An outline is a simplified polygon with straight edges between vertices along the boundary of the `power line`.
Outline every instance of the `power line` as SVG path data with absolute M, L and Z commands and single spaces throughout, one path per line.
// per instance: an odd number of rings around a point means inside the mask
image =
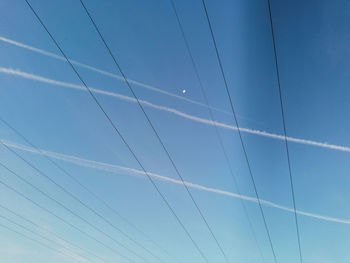
M 56 241 L 50 239 L 45 236 L 34 231 L 21 224 L 14 221 L 7 217 L 0 214 L 0 218 L 4 219 L 5 220 L 10 223 L 15 225 L 45 240 L 53 243 L 58 247 L 60 247 L 69 252 L 83 258 L 89 262 L 93 263 L 92 262 L 92 261 L 85 258 L 85 256 L 74 251 L 61 244 Z
M 299 254 L 299 258 L 301 263 L 303 262 L 301 247 L 299 228 L 298 219 L 296 211 L 296 205 L 294 189 L 293 179 L 291 167 L 290 157 L 287 136 L 287 132 L 284 112 L 283 99 L 281 87 L 280 82 L 279 68 L 278 63 L 277 52 L 276 47 L 274 30 L 273 26 L 271 6 L 270 4 L 270 0 L 267 0 L 268 5 L 269 17 L 273 45 L 274 59 L 277 78 L 278 86 L 279 97 L 281 112 L 282 121 L 284 134 L 284 139 L 287 158 L 290 183 L 291 190 L 293 203 L 295 223 L 296 227 L 297 238 L 298 244 Z
M 112 251 L 123 258 L 131 262 L 133 262 L 133 260 L 122 254 L 115 249 L 113 248 L 101 241 L 84 231 L 72 224 L 68 221 L 46 208 L 41 205 L 17 190 L 4 182 L 0 180 L 0 184 L 4 186 L 6 188 L 10 190 L 28 201 L 43 210 L 59 220 L 73 228 L 84 235 L 95 241 L 100 244 L 104 247 Z
M 6 121 L 0 116 L 0 121 L 1 121 L 9 128 L 14 132 L 26 142 L 39 152 L 39 154 L 45 158 L 49 161 L 66 175 L 96 199 L 109 209 L 115 214 L 119 217 L 125 222 L 150 241 L 161 250 L 167 254 L 171 257 L 173 257 L 172 255 L 153 240 L 141 230 L 132 223 L 118 212 L 105 201 L 94 193 L 93 191 L 88 188 L 70 173 L 55 161 L 51 158 L 43 153 L 43 152 L 21 133 L 14 127 Z
M 33 169 L 60 189 L 83 206 L 101 219 L 128 239 L 138 246 L 142 248 L 153 256 L 161 261 L 163 261 L 146 248 L 119 228 L 113 224 L 107 219 L 78 198 L 76 196 L 59 184 L 45 173 L 35 166 L 30 162 L 24 158 L 14 150 L 12 149 L 0 140 L 0 144 L 7 148 L 11 152 L 19 158 Z M 147 260 L 133 251 L 128 248 L 123 244 L 88 221 L 82 217 L 78 215 L 73 211 L 66 207 L 56 200 L 48 196 L 51 199 L 62 206 L 66 209 L 98 231 L 102 233 L 127 250 L 138 257 L 143 259 L 143 260 L 147 261 Z M 17 176 L 25 180 L 24 178 L 15 173 L 4 165 L 0 163 L 4 168 Z M 28 181 L 27 181 L 31 186 L 35 188 L 39 191 L 46 195 L 45 193 L 35 186 Z
M 89 93 L 99 108 L 103 113 L 112 127 L 119 136 L 132 155 L 146 175 L 152 184 L 155 189 L 158 193 L 180 225 L 195 247 L 205 261 L 208 262 L 208 261 L 204 254 L 195 241 L 173 209 L 168 202 L 164 195 L 160 191 L 158 187 L 155 183 L 152 178 L 148 173 L 136 155 L 118 129 L 95 96 L 80 75 L 68 58 L 55 39 L 45 25 L 36 12 L 27 0 L 25 1 L 37 19 L 61 53 L 65 58 L 67 62 Z
M 213 123 L 220 147 L 223 153 L 230 173 L 236 189 L 238 194 L 241 195 L 241 193 L 237 181 L 230 163 L 228 155 L 226 150 L 224 146 L 223 140 L 218 130 L 214 117 L 213 112 L 209 104 L 209 101 L 207 96 L 196 64 L 193 55 L 188 41 L 185 33 L 175 4 L 173 0 L 170 0 L 172 7 L 172 9 L 175 15 L 181 34 L 185 44 L 186 48 L 188 54 L 200 88 L 211 121 Z M 244 202 L 241 198 L 240 201 L 246 217 L 254 239 L 259 252 L 263 262 L 265 261 L 260 247 L 258 243 L 257 237 L 255 232 L 251 221 L 246 207 Z
M 6 229 L 11 232 L 13 232 L 35 243 L 37 243 L 44 247 L 48 248 L 48 249 L 60 254 L 64 256 L 68 256 L 65 253 L 57 249 L 51 247 L 42 242 L 32 238 L 24 234 L 5 225 L 0 223 L 0 226 Z M 92 261 L 87 261 L 90 262 Z
M 75 216 L 87 224 L 94 229 L 107 237 L 113 241 L 117 244 L 125 249 L 134 255 L 147 262 L 149 262 L 149 261 L 120 242 L 107 233 L 102 230 L 81 216 L 76 213 L 72 210 L 42 190 L 38 187 L 33 184 L 23 177 L 6 166 L 2 163 L 0 161 L 0 166 L 7 170 L 9 172 L 16 176 L 19 179 L 32 187 L 49 199 L 57 204 L 63 208 L 67 211 Z
M 277 263 L 275 252 L 270 235 L 267 224 L 266 220 L 260 200 L 252 171 L 246 150 L 243 140 L 238 122 L 238 120 L 235 112 L 228 85 L 221 60 L 218 50 L 214 34 L 210 20 L 205 2 L 205 0 L 202 0 L 202 4 L 205 12 L 207 22 L 210 30 L 211 36 L 215 50 L 218 61 L 220 68 L 221 73 L 224 81 L 225 87 L 230 104 L 231 109 L 233 114 L 235 123 L 236 125 L 244 155 L 247 165 L 249 172 L 250 177 L 253 185 L 256 197 L 257 198 L 260 210 L 263 220 L 266 231 L 270 245 L 273 255 L 275 263 Z
M 174 161 L 154 126 L 148 115 L 141 104 L 136 94 L 130 84 L 125 74 L 122 70 L 114 55 L 108 45 L 98 27 L 95 22 L 90 13 L 87 9 L 82 0 L 79 0 L 90 20 L 96 30 L 108 52 L 112 58 L 118 70 L 124 79 L 125 83 L 126 83 L 133 96 L 136 100 L 146 119 L 152 129 L 163 149 L 171 163 L 187 192 L 190 198 L 194 204 L 201 217 L 220 250 L 224 257 L 227 263 L 230 263 L 227 256 L 218 240 L 198 205 L 189 189 L 185 183 L 183 178 L 178 169 Z
M 46 228 L 45 228 L 31 220 L 2 205 L 0 203 L 0 207 L 4 210 L 31 224 L 36 227 L 41 229 L 50 234 L 72 246 L 81 250 L 97 258 L 106 263 L 110 263 L 109 262 L 89 250 L 78 245 L 72 243 L 66 239 L 59 236 L 57 234 L 50 230 Z

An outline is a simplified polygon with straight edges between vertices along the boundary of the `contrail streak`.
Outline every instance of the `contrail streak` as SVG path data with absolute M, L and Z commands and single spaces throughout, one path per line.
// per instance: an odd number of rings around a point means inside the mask
M 237 130 L 237 127 L 232 125 L 220 122 L 214 121 L 182 112 L 176 109 L 165 106 L 154 104 L 150 102 L 143 100 L 139 100 L 140 103 L 146 106 L 162 111 L 168 112 L 181 117 L 187 119 L 200 123 L 208 125 L 215 125 L 218 127 L 231 130 Z M 63 87 L 68 88 L 84 91 L 86 92 L 86 87 L 75 84 L 59 81 L 36 75 L 9 68 L 0 67 L 0 73 L 3 73 L 37 81 Z M 319 142 L 310 140 L 291 137 L 287 137 L 288 141 L 300 144 L 308 145 L 335 150 L 347 152 L 350 152 L 350 147 L 331 144 L 323 142 Z M 240 127 L 241 132 L 247 133 L 279 140 L 284 140 L 284 136 L 282 135 L 271 133 L 264 131 L 253 129 L 248 128 Z M 136 99 L 117 93 L 102 90 L 93 88 L 90 88 L 92 92 L 100 94 L 107 96 L 114 97 L 126 101 L 130 102 L 137 103 Z
M 56 159 L 75 164 L 76 165 L 110 172 L 119 174 L 124 172 L 128 175 L 145 176 L 144 172 L 140 170 L 128 167 L 95 161 L 74 156 L 50 151 L 40 149 L 40 152 L 34 148 L 13 142 L 6 140 L 0 140 L 5 144 L 10 147 L 36 154 L 43 154 Z M 207 192 L 244 200 L 249 202 L 258 203 L 258 199 L 257 198 L 239 194 L 227 191 L 209 187 L 185 181 L 186 185 L 191 188 Z M 296 210 L 297 213 L 304 216 L 326 221 L 350 225 L 350 219 L 345 219 L 326 216 L 300 210 Z M 294 209 L 289 207 L 265 200 L 260 199 L 261 204 L 292 213 L 294 213 Z M 182 185 L 182 181 L 171 178 L 150 172 L 149 175 L 158 180 L 175 184 Z
M 215 107 L 209 106 L 204 103 L 194 100 L 169 92 L 163 90 L 147 84 L 137 81 L 131 79 L 127 79 L 129 83 L 150 90 L 167 95 L 196 105 L 207 108 L 230 115 L 232 114 L 227 111 Z M 66 62 L 66 59 L 63 57 L 47 51 L 28 45 L 19 42 L 0 36 L 0 41 L 19 47 L 41 54 L 52 58 Z M 125 81 L 123 77 L 97 68 L 77 61 L 69 59 L 71 63 L 78 66 L 95 72 L 109 77 L 117 79 L 124 82 Z

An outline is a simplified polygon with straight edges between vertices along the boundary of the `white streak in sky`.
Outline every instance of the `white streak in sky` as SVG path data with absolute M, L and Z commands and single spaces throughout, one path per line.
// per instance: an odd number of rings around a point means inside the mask
M 229 124 L 214 121 L 182 112 L 176 109 L 165 106 L 154 104 L 150 102 L 143 100 L 139 100 L 140 103 L 146 106 L 162 111 L 168 112 L 181 117 L 187 119 L 200 123 L 213 126 L 214 124 L 218 127 L 231 130 L 237 130 L 237 127 Z M 0 73 L 3 73 L 11 75 L 15 75 L 20 77 L 54 85 L 78 90 L 86 91 L 85 87 L 80 85 L 69 83 L 51 79 L 36 75 L 9 68 L 0 67 Z M 350 147 L 343 146 L 303 139 L 291 137 L 287 137 L 288 141 L 301 144 L 315 146 L 335 150 L 341 151 L 350 152 Z M 267 132 L 248 128 L 240 127 L 241 132 L 247 133 L 279 140 L 284 140 L 284 136 L 282 135 Z M 126 101 L 136 103 L 136 99 L 134 98 L 117 93 L 102 90 L 98 89 L 90 88 L 92 92 L 100 94 L 107 96 L 114 97 Z
M 93 260 L 89 258 L 88 259 L 86 255 L 83 256 L 79 254 L 78 255 L 77 249 L 72 246 L 68 243 L 60 238 L 53 235 L 52 234 L 52 239 L 61 246 L 56 248 L 63 256 L 76 262 L 86 263 L 90 263 L 103 262 L 99 259 L 95 259 Z
M 194 100 L 169 92 L 163 90 L 147 84 L 130 79 L 127 79 L 129 83 L 133 84 L 140 87 L 160 93 L 194 104 L 220 112 L 231 115 L 231 113 L 222 109 L 210 106 L 207 105 L 198 101 Z M 19 42 L 0 36 L 0 41 L 19 47 L 41 54 L 49 57 L 63 61 L 67 60 L 63 57 L 47 51 L 28 45 Z M 114 74 L 110 72 L 102 70 L 86 64 L 73 60 L 69 59 L 71 63 L 78 66 L 98 73 L 109 77 L 124 81 L 124 79 L 122 76 Z
M 37 154 L 43 154 L 49 157 L 64 161 L 80 166 L 101 170 L 119 174 L 121 173 L 125 173 L 129 176 L 132 175 L 143 176 L 146 174 L 142 171 L 137 169 L 101 162 L 86 159 L 74 156 L 40 149 L 40 152 L 34 148 L 20 144 L 5 140 L 0 140 L 5 144 L 10 147 L 29 152 Z M 197 184 L 185 181 L 186 186 L 199 190 L 207 192 L 244 200 L 249 202 L 258 203 L 258 199 L 256 198 L 231 192 L 209 187 L 204 186 Z M 321 215 L 300 210 L 296 210 L 297 213 L 301 215 L 326 221 L 345 224 L 350 224 L 350 219 L 345 219 L 326 216 Z M 294 213 L 294 209 L 289 207 L 285 206 L 266 200 L 260 199 L 261 204 L 267 206 L 275 208 L 292 213 Z M 171 178 L 154 173 L 148 172 L 150 176 L 158 180 L 180 185 L 182 185 L 182 181 Z

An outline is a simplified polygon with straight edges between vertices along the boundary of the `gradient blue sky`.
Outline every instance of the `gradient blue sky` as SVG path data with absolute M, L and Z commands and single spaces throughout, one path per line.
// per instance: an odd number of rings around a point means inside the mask
M 107 166 L 73 160 L 71 156 L 141 170 L 87 92 L 40 81 L 34 76 L 78 85 L 82 85 L 66 62 L 11 44 L 10 40 L 61 55 L 23 0 L 0 1 L 0 88 L 1 116 L 41 149 L 67 155 L 65 160 L 54 159 L 63 167 L 169 252 L 169 256 L 119 218 L 40 155 L 17 149 L 20 154 L 107 218 L 166 262 L 204 262 L 199 254 L 144 175 L 117 168 L 107 170 Z M 287 127 L 289 137 L 328 144 L 323 147 L 290 141 L 291 166 L 294 178 L 297 210 L 347 221 L 342 223 L 303 215 L 298 216 L 304 261 L 310 263 L 349 262 L 350 226 L 349 157 L 350 71 L 350 0 L 275 1 L 271 0 Z M 169 1 L 89 1 L 85 2 L 128 78 L 184 98 L 203 103 L 203 98 Z M 279 135 L 283 134 L 266 1 L 252 1 L 208 0 L 207 5 L 234 105 L 242 127 Z M 213 126 L 193 120 L 197 117 L 209 119 L 207 109 L 197 104 L 132 84 L 138 97 L 166 109 L 144 106 L 186 182 L 237 194 Z M 231 262 L 274 262 L 257 203 L 245 201 L 263 256 L 262 260 L 238 198 L 198 189 L 190 188 L 194 196 Z M 52 1 L 32 0 L 32 4 L 70 59 L 120 75 L 78 1 Z M 211 106 L 229 112 L 229 105 L 200 0 L 175 0 L 176 5 Z M 136 103 L 97 93 L 98 98 L 148 171 L 174 179 L 179 179 Z M 261 199 L 290 208 L 292 203 L 284 141 L 244 131 L 243 136 Z M 19 213 L 60 236 L 93 251 L 110 262 L 128 262 L 33 205 L 4 187 L 0 186 L 0 204 Z M 160 262 L 132 243 L 1 146 L 0 151 L 1 161 L 22 176 L 151 262 Z M 181 185 L 155 179 L 157 184 L 203 251 L 210 262 L 225 262 L 194 206 Z M 81 258 L 70 258 L 49 250 L 0 227 L 0 248 L 1 262 L 9 263 L 20 262 L 88 262 Z M 299 261 L 293 213 L 263 204 L 278 262 L 290 263 Z M 142 261 L 1 168 L 0 179 L 137 262 Z M 242 195 L 255 197 L 237 133 L 229 129 L 219 128 Z M 132 96 L 123 81 L 80 67 L 76 67 L 87 84 L 96 89 Z M 0 214 L 52 239 L 51 235 L 0 208 Z M 2 123 L 0 139 L 23 145 L 24 141 Z M 233 117 L 229 114 L 214 110 L 215 121 L 233 126 Z M 0 223 L 55 246 L 0 218 Z M 188 114 L 190 119 L 168 112 L 169 107 Z M 82 252 L 90 262 L 100 262 L 95 258 Z M 329 145 L 344 146 L 343 150 Z

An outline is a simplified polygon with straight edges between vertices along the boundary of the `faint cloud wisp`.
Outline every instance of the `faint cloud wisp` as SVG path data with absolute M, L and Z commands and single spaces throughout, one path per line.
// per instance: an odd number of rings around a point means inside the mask
M 178 116 L 200 123 L 208 125 L 215 125 L 218 127 L 231 130 L 237 130 L 237 127 L 232 125 L 207 119 L 189 114 L 183 112 L 173 108 L 156 104 L 143 100 L 139 100 L 140 103 L 146 106 L 159 110 L 171 113 Z M 67 88 L 79 90 L 83 91 L 87 91 L 85 87 L 80 85 L 59 81 L 36 75 L 9 68 L 0 67 L 0 73 L 18 76 L 20 77 L 37 81 Z M 350 152 L 350 147 L 338 145 L 298 138 L 291 137 L 287 137 L 288 141 L 300 144 L 308 145 L 335 150 L 347 152 Z M 248 128 L 240 127 L 240 131 L 246 133 L 280 140 L 284 141 L 284 136 L 264 131 L 253 129 Z M 100 89 L 90 88 L 91 91 L 95 93 L 120 99 L 126 101 L 130 102 L 137 103 L 136 99 L 128 96 L 123 95 L 118 93 L 101 90 Z
M 10 147 L 29 152 L 37 154 L 44 154 L 50 157 L 77 165 L 81 166 L 110 172 L 119 174 L 122 173 L 126 173 L 129 177 L 130 175 L 137 176 L 142 176 L 146 174 L 142 171 L 137 169 L 101 162 L 86 159 L 74 156 L 40 149 L 41 153 L 34 148 L 5 140 L 0 140 L 5 144 Z M 207 192 L 244 200 L 249 202 L 258 203 L 259 200 L 256 198 L 231 192 L 214 188 L 208 187 L 201 185 L 185 181 L 186 185 L 191 188 Z M 296 213 L 305 216 L 325 221 L 338 223 L 345 224 L 350 224 L 350 219 L 345 219 L 326 216 L 304 211 L 300 210 L 296 210 Z M 266 206 L 275 208 L 292 213 L 294 213 L 294 209 L 280 204 L 265 200 L 260 199 L 260 203 Z M 148 174 L 154 178 L 158 180 L 175 184 L 182 185 L 182 181 L 160 175 L 155 173 L 149 172 Z

